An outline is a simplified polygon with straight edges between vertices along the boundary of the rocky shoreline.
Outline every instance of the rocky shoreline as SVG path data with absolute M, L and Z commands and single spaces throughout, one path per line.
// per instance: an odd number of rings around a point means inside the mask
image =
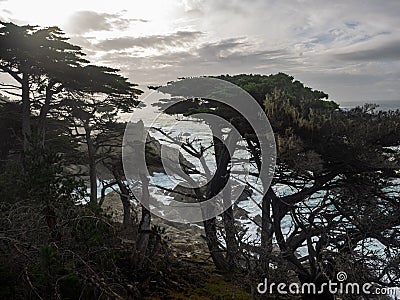
M 168 238 L 170 246 L 175 249 L 174 254 L 176 256 L 191 258 L 193 257 L 205 259 L 209 259 L 208 249 L 204 237 L 204 230 L 201 226 L 193 224 L 186 224 L 171 222 L 152 215 L 152 225 L 154 225 L 165 229 L 165 237 Z M 109 214 L 110 214 L 115 222 L 122 223 L 123 217 L 123 207 L 118 193 L 114 191 L 106 195 L 102 208 Z M 132 204 L 132 216 L 137 219 L 141 212 L 141 207 L 137 204 Z

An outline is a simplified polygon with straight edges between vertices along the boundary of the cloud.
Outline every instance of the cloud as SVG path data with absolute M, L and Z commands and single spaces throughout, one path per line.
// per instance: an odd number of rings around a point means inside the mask
M 270 72 L 276 72 L 280 71 L 279 66 L 283 63 L 289 65 L 294 63 L 294 59 L 289 52 L 283 49 L 273 50 L 256 50 L 246 38 L 233 38 L 220 40 L 214 42 L 194 43 L 184 50 L 180 49 L 169 49 L 165 50 L 161 53 L 144 56 L 139 56 L 129 51 L 120 53 L 112 52 L 105 53 L 101 58 L 101 61 L 106 64 L 118 67 L 125 71 L 127 76 L 137 82 L 149 84 L 157 83 L 158 84 L 184 76 L 216 75 L 227 73 L 248 73 L 253 72 L 258 68 L 266 68 L 259 71 L 264 73 L 266 69 Z
M 236 72 L 244 67 L 248 69 L 253 68 L 259 68 L 266 65 L 271 66 L 279 62 L 284 63 L 292 59 L 291 55 L 286 49 L 268 50 L 259 50 L 250 42 L 245 38 L 232 38 L 228 39 L 224 39 L 216 42 L 204 43 L 191 50 L 195 55 L 197 62 L 202 64 L 205 66 L 215 65 L 216 69 L 223 66 L 231 70 L 235 69 Z
M 380 45 L 375 48 L 371 49 L 360 50 L 351 52 L 337 54 L 336 56 L 340 59 L 347 61 L 375 61 L 396 60 L 400 60 L 400 40 L 395 41 L 391 41 L 383 45 Z
M 216 42 L 206 43 L 202 45 L 198 50 L 199 56 L 204 57 L 205 59 L 209 58 L 218 57 L 222 57 L 227 56 L 233 52 L 240 51 L 244 50 L 248 44 L 243 39 L 239 38 L 230 38 L 226 39 Z
M 93 31 L 108 31 L 116 29 L 122 30 L 128 28 L 132 22 L 147 22 L 147 20 L 141 19 L 133 19 L 125 18 L 120 14 L 99 13 L 94 11 L 78 11 L 72 15 L 67 24 L 67 28 L 71 33 L 80 34 Z
M 202 35 L 202 32 L 198 31 L 178 31 L 172 34 L 162 35 L 152 35 L 141 37 L 124 37 L 108 39 L 101 41 L 94 46 L 98 49 L 104 51 L 117 50 L 122 50 L 132 48 L 146 48 L 163 49 L 167 47 L 178 47 L 183 46 L 194 41 Z
M 87 40 L 79 43 L 91 51 L 96 62 L 120 68 L 136 83 L 162 83 L 183 76 L 249 73 L 259 73 L 268 74 L 282 71 L 291 74 L 311 87 L 326 91 L 334 99 L 398 99 L 400 94 L 400 58 L 400 2 L 396 0 L 377 1 L 371 0 L 338 0 L 333 3 L 316 0 L 175 0 L 166 6 L 148 4 L 149 12 L 141 13 L 133 9 L 120 14 L 132 17 L 140 16 L 152 21 L 138 26 L 131 26 L 122 33 L 119 29 L 127 26 L 134 21 L 117 14 L 96 13 L 83 16 L 81 11 L 76 17 L 75 31 L 112 30 L 94 38 L 87 38 L 88 34 L 81 36 Z M 86 17 L 95 19 L 90 22 Z

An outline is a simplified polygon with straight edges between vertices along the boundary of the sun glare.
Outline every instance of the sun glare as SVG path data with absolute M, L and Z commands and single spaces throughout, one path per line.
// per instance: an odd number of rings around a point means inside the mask
M 10 21 L 14 21 L 18 20 L 18 23 L 31 24 L 43 26 L 48 26 L 59 25 L 67 21 L 68 17 L 75 9 L 74 2 L 78 4 L 78 1 L 58 2 L 57 3 L 50 1 L 28 1 L 15 0 L 11 1 L 7 1 L 1 2 L 0 6 L 2 9 L 2 15 L 3 19 L 7 19 Z
M 83 1 L 74 0 L 57 2 L 46 0 L 28 1 L 16 0 L 0 1 L 1 20 L 17 22 L 19 25 L 26 24 L 45 26 L 59 26 L 68 33 L 73 33 L 68 30 L 73 24 L 73 17 L 76 12 L 89 11 L 104 14 L 117 14 L 127 20 L 131 20 L 130 26 L 126 28 L 127 32 L 115 32 L 111 35 L 116 36 L 130 33 L 140 36 L 154 34 L 163 34 L 172 30 L 173 22 L 176 10 L 183 7 L 181 1 L 172 0 L 162 1 L 158 0 L 136 1 L 115 1 L 111 4 L 107 2 L 93 1 L 95 0 Z M 100 32 L 100 39 L 108 35 Z M 146 20 L 146 23 L 135 22 L 135 20 Z

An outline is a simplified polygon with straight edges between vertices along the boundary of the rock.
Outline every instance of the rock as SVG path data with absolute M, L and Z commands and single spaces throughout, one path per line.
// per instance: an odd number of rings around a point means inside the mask
M 247 185 L 246 185 L 238 199 L 238 202 L 246 200 L 251 196 L 252 196 L 253 192 L 253 190 Z
M 238 219 L 242 219 L 240 220 L 247 219 L 248 217 L 248 211 L 247 211 L 244 209 L 236 205 L 235 204 L 234 211 L 234 217 Z
M 161 173 L 165 173 L 161 156 L 162 158 L 161 148 L 161 144 L 158 140 L 153 137 L 149 135 L 147 138 L 146 153 L 146 164 L 148 168 L 150 173 L 155 173 L 153 172 Z M 195 166 L 191 163 L 183 156 L 181 152 L 179 152 L 179 163 L 183 171 L 186 171 L 190 168 L 195 168 Z M 166 153 L 170 152 L 174 154 L 173 148 L 167 145 L 162 146 L 167 148 L 162 151 Z
M 174 188 L 174 192 L 170 192 L 169 195 L 173 197 L 175 201 L 179 202 L 190 203 L 196 203 L 198 202 L 196 194 L 194 189 L 192 188 L 187 187 L 179 185 L 178 185 Z M 204 193 L 206 188 L 207 187 L 203 187 L 200 189 L 200 193 Z
M 262 218 L 260 214 L 258 214 L 253 218 L 252 218 L 255 223 L 259 226 L 261 227 L 262 222 Z
M 105 200 L 102 206 L 103 210 L 110 214 L 115 221 L 122 223 L 123 217 L 123 206 L 121 201 L 120 196 L 117 192 L 113 191 L 106 195 Z
M 208 255 L 208 250 L 207 245 L 202 235 L 204 235 L 204 230 L 201 223 L 198 225 L 177 223 L 160 218 L 156 216 L 152 215 L 151 224 L 165 228 L 165 237 L 169 238 L 168 244 L 170 245 L 173 251 L 174 255 L 181 257 L 190 257 L 197 256 L 198 258 L 207 259 Z M 107 194 L 102 208 L 112 213 L 112 215 L 114 220 L 121 223 L 123 218 L 123 208 L 118 193 L 112 192 Z M 141 206 L 132 204 L 133 215 L 141 216 Z M 179 218 L 179 213 L 175 210 L 171 210 L 168 215 L 169 218 Z M 133 243 L 135 242 L 127 239 L 123 243 Z

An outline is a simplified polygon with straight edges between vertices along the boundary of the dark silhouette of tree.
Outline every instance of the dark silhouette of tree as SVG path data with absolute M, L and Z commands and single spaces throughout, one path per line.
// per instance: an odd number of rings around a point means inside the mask
M 19 98 L 22 104 L 22 124 L 23 142 L 24 150 L 28 150 L 32 132 L 31 125 L 31 115 L 33 108 L 40 110 L 38 130 L 40 134 L 44 134 L 45 120 L 50 104 L 52 97 L 60 92 L 63 88 L 63 80 L 68 80 L 68 69 L 75 68 L 87 62 L 84 58 L 80 47 L 68 43 L 63 33 L 59 28 L 55 27 L 40 28 L 36 26 L 19 26 L 12 23 L 0 22 L 0 71 L 8 73 L 17 84 L 2 84 L 2 90 L 12 96 Z M 37 92 L 45 95 L 42 97 L 38 97 Z
M 400 113 L 375 111 L 375 106 L 368 105 L 347 111 L 340 109 L 336 103 L 328 101 L 325 93 L 308 88 L 288 75 L 281 73 L 269 76 L 251 75 L 223 76 L 218 77 L 239 85 L 250 93 L 265 110 L 275 133 L 278 152 L 277 166 L 273 181 L 262 201 L 261 243 L 255 247 L 251 245 L 243 246 L 256 254 L 260 261 L 258 271 L 267 277 L 271 266 L 294 271 L 301 282 L 313 282 L 320 286 L 329 279 L 334 280 L 337 272 L 345 270 L 358 282 L 371 281 L 393 286 L 398 284 L 398 236 L 399 220 L 394 216 L 399 214 L 398 189 L 399 152 L 397 147 L 400 143 Z M 239 113 L 216 101 L 190 98 L 186 101 L 170 108 L 168 112 L 189 115 L 199 111 L 215 114 L 234 124 L 245 141 L 257 168 L 261 169 L 262 161 L 259 142 L 248 122 Z M 373 243 L 372 239 L 388 252 L 386 258 L 368 255 Z M 212 251 L 226 252 L 215 239 L 208 239 L 215 242 L 208 248 Z M 358 263 L 357 272 L 348 264 L 353 261 Z M 288 233 L 284 230 L 283 224 L 289 222 L 291 226 Z M 279 247 L 279 254 L 273 253 L 273 242 Z M 213 225 L 210 237 L 219 229 Z M 285 186 L 285 193 L 277 192 L 281 186 Z M 219 259 L 215 266 L 224 268 Z M 306 295 L 312 300 L 316 295 Z M 324 300 L 333 296 L 326 294 Z
M 89 175 L 92 192 L 91 199 L 93 203 L 97 201 L 96 154 L 97 148 L 108 139 L 112 139 L 111 132 L 119 112 L 126 112 L 137 106 L 137 95 L 141 93 L 125 78 L 119 74 L 117 69 L 92 65 L 87 64 L 80 47 L 70 44 L 62 31 L 58 27 L 39 28 L 35 26 L 18 26 L 12 23 L 2 22 L 0 34 L 1 47 L 0 54 L 0 68 L 18 82 L 20 86 L 6 84 L 2 85 L 4 91 L 14 97 L 21 97 L 22 107 L 22 130 L 24 150 L 26 151 L 32 139 L 31 118 L 35 116 L 37 131 L 36 137 L 41 146 L 45 145 L 46 123 L 53 117 L 58 120 L 73 121 L 73 127 L 78 130 L 83 130 L 84 134 L 79 131 L 78 136 L 83 136 L 88 149 Z M 93 134 L 98 134 L 99 138 L 98 145 L 94 139 Z M 20 94 L 13 89 L 22 90 Z M 106 136 L 107 129 L 110 133 Z M 109 131 L 107 126 L 111 127 Z
M 96 166 L 98 162 L 106 157 L 106 153 L 99 153 L 99 149 L 106 147 L 120 147 L 123 133 L 122 129 L 116 130 L 118 127 L 118 114 L 122 112 L 128 112 L 135 108 L 138 104 L 137 96 L 142 92 L 136 89 L 133 84 L 129 83 L 127 79 L 117 74 L 118 70 L 109 68 L 93 66 L 89 65 L 77 70 L 78 78 L 75 83 L 68 83 L 71 88 L 76 83 L 76 90 L 69 90 L 64 99 L 61 99 L 58 109 L 66 113 L 65 118 L 73 124 L 73 128 L 72 133 L 76 138 L 80 138 L 87 148 L 91 194 L 90 199 L 91 203 L 97 203 L 97 177 Z

